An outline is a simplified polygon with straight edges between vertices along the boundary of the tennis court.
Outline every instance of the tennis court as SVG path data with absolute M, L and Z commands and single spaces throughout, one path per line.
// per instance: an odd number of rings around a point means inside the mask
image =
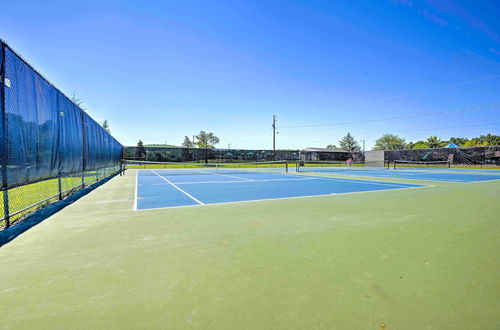
M 371 185 L 360 180 L 299 180 L 309 175 L 291 173 L 272 173 L 164 174 L 162 169 L 153 169 L 161 175 L 141 175 L 143 170 L 130 169 L 125 175 L 116 177 L 1 248 L 0 294 L 4 310 L 1 327 L 21 329 L 45 328 L 58 329 L 85 323 L 85 328 L 207 328 L 229 329 L 274 328 L 295 328 L 378 329 L 381 321 L 390 329 L 489 329 L 498 323 L 497 239 L 496 232 L 499 208 L 498 181 L 485 181 L 474 184 L 439 182 L 421 189 L 406 189 L 409 185 L 397 182 L 397 186 Z M 252 185 L 266 191 L 284 185 L 280 197 L 293 187 L 304 191 L 309 184 L 358 192 L 364 188 L 368 193 L 343 193 L 300 198 L 269 199 L 245 203 L 226 203 L 203 207 L 168 207 L 164 209 L 133 211 L 138 179 L 149 194 L 161 197 L 162 203 L 171 195 L 179 196 L 164 177 L 207 203 L 239 196 L 249 200 Z M 139 199 L 139 208 L 155 207 L 146 199 Z M 241 176 L 254 182 L 228 177 Z
M 500 171 L 496 170 L 480 169 L 426 168 L 402 168 L 395 170 L 389 167 L 376 167 L 362 166 L 356 167 L 338 166 L 329 166 L 324 165 L 320 166 L 310 166 L 300 167 L 299 171 L 305 174 L 316 174 L 320 173 L 331 174 L 337 174 L 351 176 L 372 177 L 398 179 L 420 180 L 465 183 L 498 180 L 500 179 Z
M 306 176 L 286 173 L 284 167 L 265 167 L 257 168 L 246 167 L 242 168 L 209 168 L 137 169 L 135 205 L 135 209 L 140 210 L 159 208 L 214 204 L 255 201 L 260 200 L 304 197 L 400 189 L 420 188 L 425 186 L 402 183 L 389 183 L 346 179 Z
M 140 139 L 136 146 L 124 147 L 108 130 L 85 112 L 79 100 L 68 98 L 2 41 L 0 59 L 0 134 L 3 138 L 1 145 L 0 244 L 0 329 L 417 329 L 496 329 L 500 323 L 499 251 L 500 171 L 449 168 L 453 165 L 500 166 L 500 146 L 439 150 L 393 150 L 376 162 L 367 161 L 366 152 L 328 151 L 329 156 L 316 166 L 300 166 L 300 162 L 313 159 L 299 150 L 233 149 L 216 149 L 207 143 L 212 132 L 200 131 L 196 146 L 186 137 L 182 147 L 147 146 Z M 162 124 L 155 135 L 170 134 L 170 128 L 180 124 L 173 115 L 166 121 L 148 115 L 147 107 L 135 107 L 133 112 Z M 216 113 L 206 110 L 185 118 L 213 120 Z M 250 124 L 241 117 L 234 121 L 221 116 L 224 126 Z M 344 162 L 354 154 L 348 166 L 324 164 L 324 160 Z M 393 160 L 394 167 L 367 166 Z M 273 116 L 273 134 L 277 119 Z M 251 139 L 257 137 L 242 130 Z

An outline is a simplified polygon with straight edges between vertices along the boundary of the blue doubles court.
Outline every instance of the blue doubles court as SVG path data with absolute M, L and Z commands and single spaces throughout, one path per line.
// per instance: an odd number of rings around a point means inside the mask
M 228 169 L 213 171 L 190 169 L 183 170 L 163 169 L 137 169 L 136 186 L 135 209 L 140 210 L 212 204 L 216 204 L 314 196 L 402 189 L 425 187 L 421 185 L 398 183 L 389 183 L 358 180 L 310 176 L 259 170 L 254 172 L 250 169 Z
M 475 169 L 424 169 L 412 168 L 395 170 L 381 167 L 352 167 L 332 166 L 306 167 L 300 167 L 300 172 L 307 174 L 313 174 L 317 173 L 346 175 L 351 176 L 376 177 L 400 179 L 423 180 L 433 181 L 465 183 L 496 180 L 500 180 L 500 171 Z

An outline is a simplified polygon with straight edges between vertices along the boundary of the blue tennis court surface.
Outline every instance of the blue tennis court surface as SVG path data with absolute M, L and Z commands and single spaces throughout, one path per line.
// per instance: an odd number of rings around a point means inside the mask
M 135 209 L 139 210 L 174 207 L 238 202 L 326 195 L 363 192 L 426 187 L 421 185 L 398 183 L 390 183 L 300 175 L 281 173 L 240 173 L 236 174 L 220 173 L 197 173 L 177 175 L 173 175 L 167 170 L 137 170 L 136 197 Z
M 461 183 L 484 181 L 496 180 L 500 179 L 500 175 L 499 171 L 486 170 L 452 169 L 443 169 L 439 170 L 435 169 L 411 169 L 391 170 L 380 168 L 374 168 L 372 169 L 360 167 L 358 169 L 354 167 L 351 169 L 343 167 L 301 167 L 300 171 L 305 174 L 322 173 L 329 173 L 353 176 L 376 177 L 421 180 L 452 182 L 463 182 Z

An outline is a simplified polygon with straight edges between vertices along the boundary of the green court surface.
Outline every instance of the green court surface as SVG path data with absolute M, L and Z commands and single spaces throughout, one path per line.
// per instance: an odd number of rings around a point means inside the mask
M 0 329 L 288 329 L 380 329 L 379 323 L 385 323 L 385 329 L 496 329 L 500 328 L 499 240 L 498 233 L 500 214 L 500 181 L 462 183 L 410 181 L 434 186 L 418 189 L 380 191 L 350 194 L 140 211 L 133 211 L 135 188 L 135 170 L 128 170 L 126 176 L 115 178 L 0 248 Z M 409 182 L 391 179 L 387 182 Z

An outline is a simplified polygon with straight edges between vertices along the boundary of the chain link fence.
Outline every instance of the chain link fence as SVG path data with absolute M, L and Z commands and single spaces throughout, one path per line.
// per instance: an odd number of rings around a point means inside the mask
M 294 161 L 299 159 L 299 150 L 264 150 L 224 149 L 179 148 L 167 147 L 151 147 L 147 146 L 141 147 L 128 146 L 124 148 L 124 159 L 135 160 L 165 162 L 251 162 L 264 161 L 283 160 Z
M 488 146 L 486 147 L 450 148 L 415 149 L 387 150 L 384 152 L 386 161 L 394 162 L 395 161 L 411 161 L 434 162 L 445 161 L 452 165 L 490 166 L 500 166 L 500 146 Z
M 0 214 L 0 230 L 10 226 L 35 210 L 55 201 L 62 199 L 77 190 L 120 172 L 123 146 L 117 141 L 86 113 L 38 72 L 25 60 L 0 39 L 1 46 L 0 53 L 0 171 L 1 179 Z

